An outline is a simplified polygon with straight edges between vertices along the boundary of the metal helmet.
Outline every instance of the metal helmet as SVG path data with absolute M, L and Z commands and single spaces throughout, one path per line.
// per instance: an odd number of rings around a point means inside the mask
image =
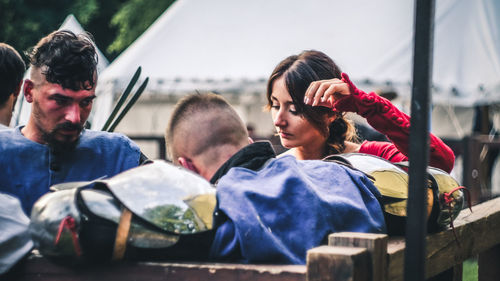
M 391 220 L 387 222 L 389 230 L 391 222 L 400 224 L 404 222 L 396 218 L 405 218 L 407 214 L 408 186 L 408 175 L 405 170 L 408 166 L 408 162 L 393 163 L 377 156 L 360 153 L 347 153 L 345 154 L 340 154 L 329 157 L 325 160 L 338 160 L 348 164 L 352 167 L 359 170 L 372 177 L 374 184 L 382 195 L 382 204 L 386 213 L 390 215 L 385 218 Z M 449 174 L 437 168 L 428 167 L 429 184 L 423 188 L 427 188 L 428 200 L 427 208 L 428 220 L 428 224 L 430 231 L 435 231 L 449 225 L 456 218 L 463 207 L 464 201 L 463 187 Z M 402 234 L 398 230 L 398 234 Z
M 437 216 L 437 225 L 444 227 L 452 224 L 453 220 L 459 215 L 460 211 L 464 208 L 465 200 L 464 192 L 466 189 L 458 183 L 459 182 L 449 174 L 442 170 L 433 167 L 429 167 L 428 172 L 437 185 L 439 194 L 438 200 L 439 208 L 439 212 Z
M 406 210 L 408 195 L 408 175 L 406 171 L 385 159 L 372 155 L 360 153 L 346 153 L 335 156 L 344 158 L 351 166 L 359 170 L 372 177 L 373 182 L 383 197 L 382 202 L 385 212 L 395 216 L 404 217 L 406 216 Z M 430 201 L 428 213 L 430 214 L 433 203 L 433 197 L 432 190 L 430 190 Z
M 43 255 L 55 257 L 70 257 L 79 259 L 98 255 L 95 249 L 102 250 L 115 259 L 121 259 L 128 247 L 147 249 L 163 249 L 175 245 L 181 236 L 200 233 L 212 229 L 212 215 L 216 203 L 214 187 L 200 176 L 182 168 L 174 166 L 164 161 L 155 161 L 154 163 L 128 170 L 109 179 L 86 182 L 63 183 L 52 187 L 53 192 L 46 194 L 35 203 L 31 216 L 30 231 L 36 246 Z

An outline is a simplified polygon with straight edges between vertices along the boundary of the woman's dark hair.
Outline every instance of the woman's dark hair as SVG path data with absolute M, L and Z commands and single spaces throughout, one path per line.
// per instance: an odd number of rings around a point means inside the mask
M 81 34 L 77 35 L 70 31 L 66 30 L 56 31 L 41 39 L 29 54 L 30 61 L 31 65 L 41 68 L 46 80 L 51 83 L 59 84 L 64 88 L 70 89 L 76 91 L 84 89 L 89 90 L 93 88 L 97 81 L 97 75 L 96 71 L 97 65 L 97 54 L 90 34 Z
M 281 77 L 284 77 L 285 84 L 295 106 L 296 111 L 304 117 L 327 138 L 327 155 L 330 154 L 342 153 L 345 148 L 345 140 L 355 140 L 355 131 L 354 127 L 349 121 L 345 119 L 343 112 L 332 111 L 330 108 L 318 106 L 314 107 L 304 104 L 303 99 L 306 91 L 312 81 L 331 79 L 336 78 L 341 79 L 341 71 L 331 58 L 321 52 L 313 50 L 308 50 L 296 55 L 289 56 L 278 64 L 270 76 L 267 85 L 267 97 L 268 103 L 266 108 L 270 109 L 272 105 L 271 95 L 274 82 Z M 331 124 L 327 124 L 327 117 L 336 116 L 335 120 Z

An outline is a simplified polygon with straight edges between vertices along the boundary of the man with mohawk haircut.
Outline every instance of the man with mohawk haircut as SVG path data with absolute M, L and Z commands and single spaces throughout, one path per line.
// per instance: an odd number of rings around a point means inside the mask
M 182 166 L 202 176 L 216 186 L 217 205 L 214 212 L 213 237 L 209 255 L 211 259 L 222 261 L 256 263 L 305 264 L 306 251 L 325 242 L 329 233 L 342 231 L 385 233 L 385 223 L 381 207 L 377 199 L 381 195 L 370 180 L 362 173 L 336 163 L 317 160 L 298 161 L 292 156 L 277 158 L 269 142 L 251 142 L 244 124 L 234 109 L 220 96 L 213 94 L 194 94 L 186 97 L 177 103 L 166 131 L 166 140 L 169 154 L 174 163 Z

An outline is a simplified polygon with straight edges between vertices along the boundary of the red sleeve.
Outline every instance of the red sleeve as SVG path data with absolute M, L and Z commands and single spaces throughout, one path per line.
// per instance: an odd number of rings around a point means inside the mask
M 392 143 L 388 142 L 370 141 L 364 141 L 361 145 L 359 152 L 362 153 L 374 155 L 381 157 L 392 162 L 398 162 L 407 161 L 408 157 L 399 151 L 396 146 Z
M 347 75 L 342 73 L 343 81 L 349 84 L 351 91 L 351 95 L 344 97 L 336 103 L 334 109 L 340 111 L 349 111 L 354 112 L 367 119 L 368 123 L 375 129 L 385 135 L 393 143 L 373 142 L 366 142 L 362 144 L 360 151 L 368 154 L 373 154 L 394 162 L 404 161 L 408 160 L 409 149 L 410 117 L 398 109 L 388 100 L 379 96 L 375 93 L 366 93 L 356 88 Z M 443 170 L 450 173 L 453 168 L 455 157 L 453 152 L 442 140 L 430 133 L 430 143 L 429 147 L 430 155 L 430 161 L 429 165 Z

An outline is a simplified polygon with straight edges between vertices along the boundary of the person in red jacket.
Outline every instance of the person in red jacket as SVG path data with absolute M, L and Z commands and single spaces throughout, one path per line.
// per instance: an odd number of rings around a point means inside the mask
M 330 57 L 320 51 L 311 50 L 295 55 L 289 56 L 278 64 L 270 76 L 267 86 L 267 93 L 268 107 L 271 111 L 274 124 L 283 146 L 290 149 L 283 154 L 291 154 L 300 160 L 315 159 L 320 159 L 333 154 L 355 152 L 364 153 L 378 156 L 393 162 L 408 161 L 409 148 L 410 117 L 398 109 L 388 100 L 374 93 L 366 93 L 356 88 L 349 78 L 347 74 L 343 73 Z M 430 166 L 436 167 L 450 173 L 453 168 L 455 156 L 452 150 L 439 138 L 430 133 Z M 365 118 L 372 127 L 386 136 L 392 142 L 365 141 L 361 143 L 356 142 L 356 133 L 353 125 L 344 116 L 345 112 L 353 112 Z

